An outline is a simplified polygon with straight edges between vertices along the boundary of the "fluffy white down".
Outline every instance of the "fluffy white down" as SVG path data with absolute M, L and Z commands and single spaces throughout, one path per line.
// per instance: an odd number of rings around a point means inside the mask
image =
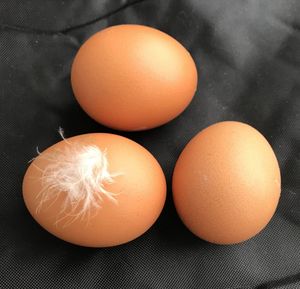
M 107 198 L 113 202 L 117 203 L 117 193 L 105 190 L 105 185 L 114 183 L 116 177 L 121 175 L 121 173 L 111 173 L 109 170 L 109 165 L 107 157 L 107 150 L 100 150 L 97 146 L 89 145 L 81 145 L 74 143 L 70 143 L 65 139 L 66 144 L 63 150 L 56 150 L 50 153 L 39 153 L 39 158 L 46 159 L 50 164 L 42 170 L 42 178 L 41 178 L 43 190 L 37 196 L 39 203 L 37 209 L 37 213 L 46 206 L 51 206 L 61 194 L 64 194 L 65 199 L 56 222 L 57 223 L 70 216 L 72 220 L 65 224 L 65 226 L 79 218 L 89 220 L 91 216 L 92 209 L 101 207 L 103 199 Z

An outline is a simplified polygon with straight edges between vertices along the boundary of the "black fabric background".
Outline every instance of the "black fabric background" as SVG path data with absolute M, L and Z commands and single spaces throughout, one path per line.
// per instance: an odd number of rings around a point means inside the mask
M 1 0 L 0 5 L 0 289 L 67 288 L 300 288 L 300 50 L 300 0 L 210 0 L 163 1 L 153 0 L 136 1 L 72 0 L 59 1 L 47 0 Z M 134 241 L 118 247 L 105 249 L 93 249 L 77 247 L 59 240 L 42 229 L 30 216 L 23 203 L 21 188 L 22 178 L 30 159 L 36 155 L 36 145 L 42 150 L 60 140 L 57 130 L 60 125 L 64 128 L 67 137 L 88 132 L 113 132 L 90 119 L 80 108 L 74 99 L 70 85 L 70 66 L 77 50 L 90 35 L 107 26 L 122 23 L 138 23 L 152 26 L 167 32 L 186 46 L 195 59 L 199 73 L 198 91 L 192 103 L 182 115 L 167 125 L 149 131 L 132 133 L 116 132 L 134 140 L 146 147 L 159 161 L 165 171 L 169 187 L 167 202 L 160 218 L 146 234 Z M 276 214 L 266 229 L 256 237 L 240 245 L 220 246 L 209 244 L 193 236 L 182 224 L 177 216 L 172 202 L 170 180 L 176 159 L 187 142 L 201 129 L 211 124 L 223 120 L 237 120 L 251 124 L 264 134 L 271 144 L 278 158 L 282 174 L 282 194 Z

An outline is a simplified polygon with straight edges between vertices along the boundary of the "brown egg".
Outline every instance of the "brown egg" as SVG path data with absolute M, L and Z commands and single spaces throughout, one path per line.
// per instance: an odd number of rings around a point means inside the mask
M 280 195 L 280 171 L 276 157 L 271 147 L 265 138 L 255 129 L 244 123 L 228 121 L 215 124 L 203 130 L 192 139 L 183 150 L 176 164 L 173 177 L 173 198 L 178 213 L 184 224 L 197 236 L 207 241 L 218 244 L 230 244 L 242 242 L 252 237 L 258 233 L 268 224 L 276 209 Z
M 166 123 L 178 116 L 188 105 L 191 101 L 195 92 L 197 84 L 197 72 L 195 64 L 189 52 L 178 42 L 170 36 L 156 29 L 139 25 L 120 25 L 107 28 L 97 33 L 85 42 L 79 50 L 72 65 L 71 80 L 74 93 L 77 100 L 85 112 L 98 122 L 115 129 L 131 131 L 150 129 Z
M 154 157 L 142 146 L 126 138 L 117 135 L 100 133 L 81 135 L 64 140 L 52 146 L 40 154 L 30 165 L 25 175 L 23 183 L 23 194 L 26 206 L 31 214 L 38 223 L 52 234 L 68 242 L 84 246 L 95 247 L 104 247 L 118 245 L 133 240 L 149 229 L 161 213 L 166 197 L 166 183 L 162 169 Z

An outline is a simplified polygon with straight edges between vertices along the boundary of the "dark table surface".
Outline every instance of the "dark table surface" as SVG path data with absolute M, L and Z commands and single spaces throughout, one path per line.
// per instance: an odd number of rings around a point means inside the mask
M 160 1 L 156 0 L 132 1 L 69 0 L 61 1 L 46 0 L 38 1 L 1 0 L 0 5 L 0 289 L 67 288 L 300 288 L 300 4 L 299 0 L 202 0 Z M 146 234 L 134 241 L 114 248 L 100 249 L 83 248 L 65 243 L 46 232 L 31 218 L 23 203 L 21 187 L 23 175 L 28 165 L 28 161 L 36 155 L 36 145 L 42 150 L 59 141 L 58 126 L 64 127 L 66 137 L 89 132 L 115 132 L 96 123 L 83 112 L 74 99 L 70 85 L 70 66 L 78 48 L 89 36 L 105 27 L 123 23 L 136 23 L 152 26 L 167 32 L 181 42 L 192 54 L 198 67 L 199 75 L 198 91 L 188 109 L 175 120 L 159 128 L 143 132 L 129 133 L 117 132 L 140 143 L 153 153 L 165 171 L 169 187 L 166 205 L 158 221 Z M 195 237 L 183 226 L 176 213 L 172 202 L 170 186 L 171 176 L 176 159 L 187 142 L 201 129 L 211 124 L 223 120 L 236 120 L 248 123 L 262 132 L 271 144 L 278 158 L 282 174 L 282 193 L 279 206 L 273 219 L 263 232 L 254 238 L 242 244 L 231 246 L 218 246 L 207 243 Z

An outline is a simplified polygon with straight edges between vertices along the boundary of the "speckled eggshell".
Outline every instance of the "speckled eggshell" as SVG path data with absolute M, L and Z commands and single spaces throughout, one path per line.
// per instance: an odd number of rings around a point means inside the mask
M 177 161 L 173 176 L 173 192 L 174 202 L 178 213 L 183 222 L 195 235 L 207 241 L 218 244 L 232 244 L 244 241 L 256 235 L 268 224 L 276 209 L 280 196 L 281 186 L 280 169 L 275 155 L 270 145 L 263 135 L 251 126 L 238 122 L 228 121 L 214 124 L 201 131 L 186 146 Z

